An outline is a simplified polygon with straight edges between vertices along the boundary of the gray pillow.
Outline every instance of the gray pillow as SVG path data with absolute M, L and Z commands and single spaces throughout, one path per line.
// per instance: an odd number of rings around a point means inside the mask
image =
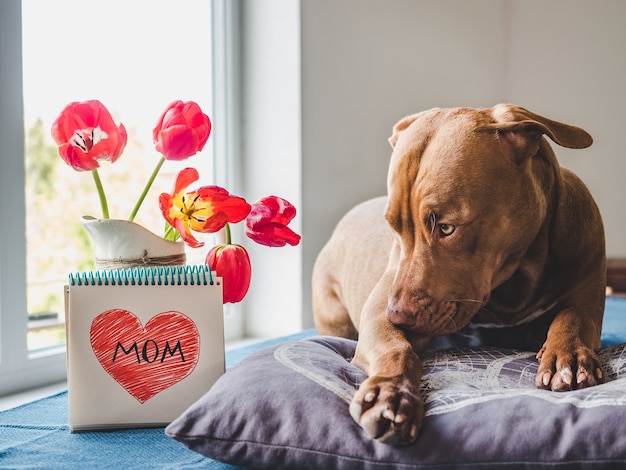
M 626 344 L 599 349 L 599 353 L 607 375 L 607 383 L 584 390 L 558 393 L 536 389 L 533 384 L 538 364 L 533 353 L 491 348 L 442 350 L 423 353 L 424 371 L 422 391 L 425 402 L 425 418 L 417 443 L 406 447 L 394 447 L 370 440 L 348 414 L 348 403 L 365 374 L 348 362 L 355 350 L 355 342 L 338 338 L 316 337 L 277 345 L 253 354 L 222 376 L 209 392 L 166 428 L 166 433 L 189 448 L 213 459 L 247 468 L 350 469 L 478 469 L 504 466 L 508 469 L 525 468 L 616 468 L 617 463 L 626 464 Z

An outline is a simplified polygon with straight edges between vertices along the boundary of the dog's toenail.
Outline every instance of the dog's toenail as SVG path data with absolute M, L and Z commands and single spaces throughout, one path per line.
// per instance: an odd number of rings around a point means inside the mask
M 386 408 L 382 415 L 385 419 L 387 419 L 391 421 L 394 421 L 395 417 L 395 415 L 392 410 Z
M 542 382 L 544 386 L 548 386 L 550 384 L 551 376 L 550 372 L 546 372 L 543 374 L 542 381 Z
M 565 368 L 561 370 L 560 374 L 563 381 L 565 383 L 570 386 L 572 382 L 572 372 L 569 368 Z
M 373 402 L 375 398 L 375 394 L 373 392 L 369 392 L 365 394 L 364 401 L 369 403 Z

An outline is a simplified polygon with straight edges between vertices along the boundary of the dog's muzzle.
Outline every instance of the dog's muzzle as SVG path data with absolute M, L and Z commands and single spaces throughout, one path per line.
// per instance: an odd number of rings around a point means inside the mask
M 408 302 L 404 302 L 400 299 L 390 300 L 386 312 L 387 319 L 393 324 L 399 328 L 423 335 L 447 335 L 458 331 L 467 325 L 473 317 L 484 304 L 484 302 L 469 302 L 446 300 L 438 302 L 423 292 L 421 295 L 415 297 Z

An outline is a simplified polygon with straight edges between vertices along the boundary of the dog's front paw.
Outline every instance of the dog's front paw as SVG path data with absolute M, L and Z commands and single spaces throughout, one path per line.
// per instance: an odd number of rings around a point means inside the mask
M 418 392 L 409 381 L 403 378 L 392 378 L 370 377 L 361 384 L 354 397 L 350 406 L 350 414 L 370 437 L 384 443 L 394 445 L 408 445 L 415 442 L 421 425 L 423 412 L 423 403 Z
M 604 382 L 604 376 L 598 357 L 592 349 L 582 345 L 568 350 L 557 350 L 545 344 L 536 356 L 540 362 L 535 381 L 537 387 L 554 391 L 566 391 L 593 386 Z

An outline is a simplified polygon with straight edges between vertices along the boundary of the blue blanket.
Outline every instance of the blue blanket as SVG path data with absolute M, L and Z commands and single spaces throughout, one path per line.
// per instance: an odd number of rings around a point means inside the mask
M 205 469 L 234 470 L 238 467 L 216 462 L 192 451 L 165 435 L 162 428 L 129 430 L 113 432 L 98 432 L 75 434 L 69 433 L 67 391 L 0 413 L 0 469 L 26 468 L 31 469 L 126 469 Z M 226 368 L 231 368 L 245 357 L 260 349 L 285 341 L 297 340 L 315 334 L 315 330 L 308 330 L 297 334 L 267 341 L 226 352 Z
M 163 428 L 75 434 L 69 433 L 67 410 L 67 393 L 63 392 L 32 403 L 9 410 L 0 413 L 0 468 L 59 469 L 96 469 L 100 468 L 159 469 L 201 468 L 205 469 L 236 470 L 236 467 L 217 462 L 189 450 L 164 434 Z M 612 297 L 607 299 L 602 338 L 602 346 L 626 342 L 626 300 Z M 314 329 L 297 334 L 226 352 L 227 370 L 244 358 L 256 351 L 284 341 L 291 341 L 314 335 Z

